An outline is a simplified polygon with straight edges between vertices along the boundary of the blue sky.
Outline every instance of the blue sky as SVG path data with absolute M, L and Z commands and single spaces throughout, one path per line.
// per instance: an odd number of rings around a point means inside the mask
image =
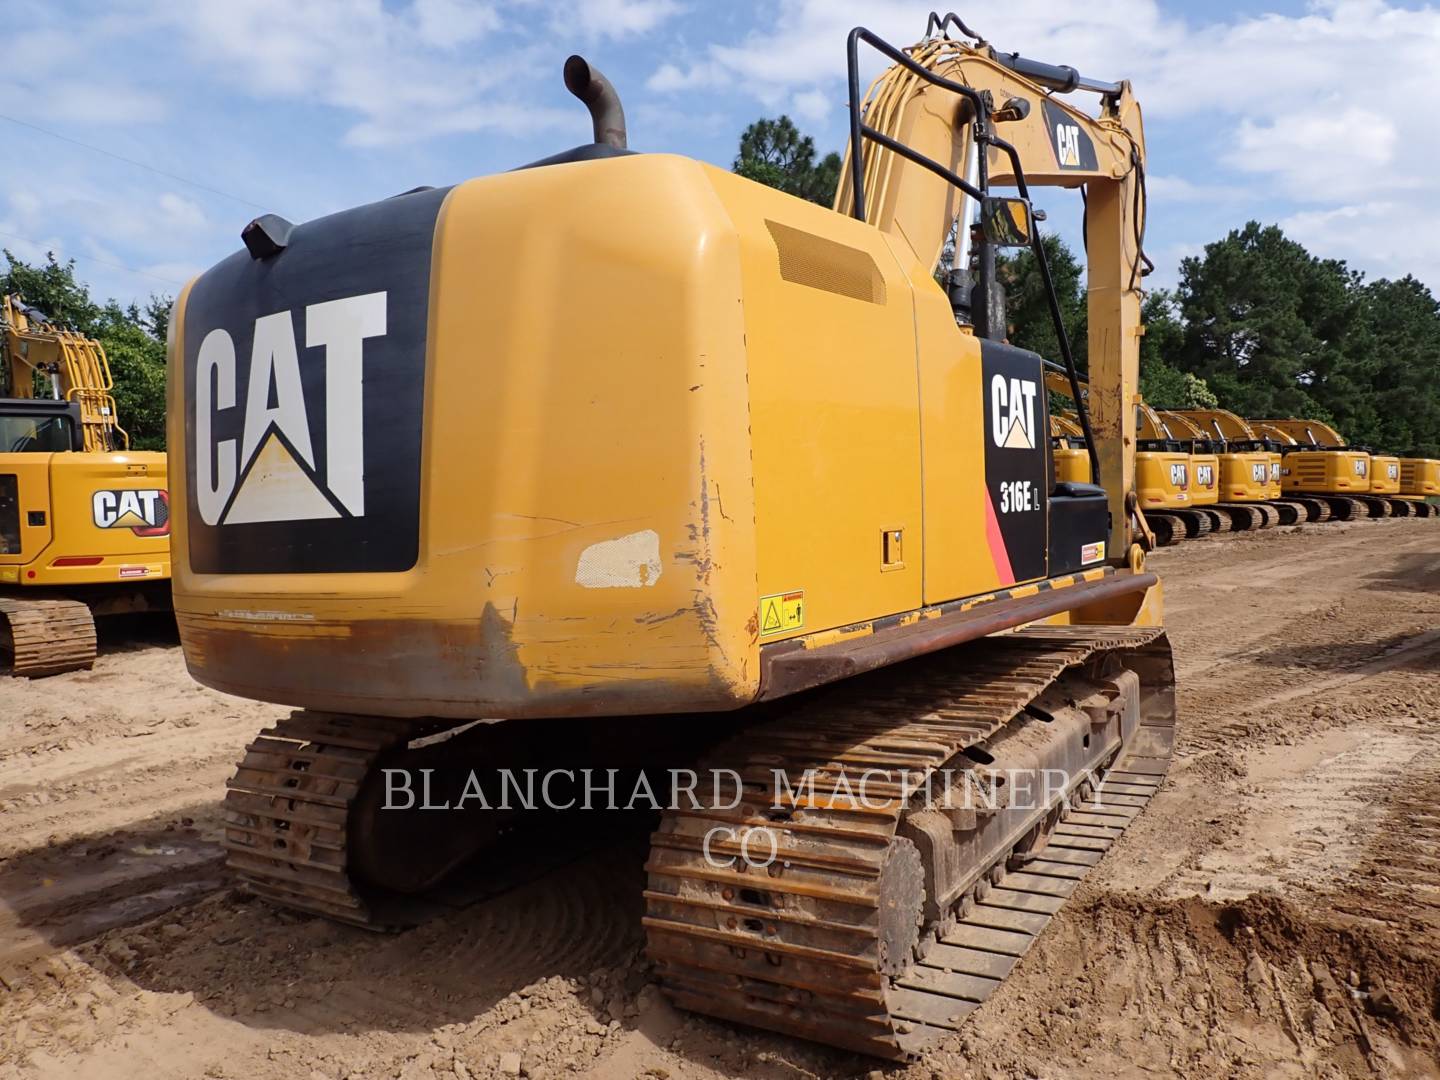
M 826 150 L 844 147 L 844 36 L 860 23 L 901 44 L 920 37 L 931 3 L 763 0 L 751 3 L 641 0 L 8 0 L 6 61 L 0 76 L 0 243 L 33 262 L 52 248 L 102 295 L 124 300 L 177 291 L 183 281 L 236 248 L 240 227 L 264 208 L 299 221 L 426 183 L 441 184 L 504 169 L 590 139 L 588 116 L 562 88 L 564 56 L 581 51 L 608 74 L 623 94 L 633 148 L 677 152 L 728 166 L 747 122 L 786 111 Z M 1151 182 L 1150 251 L 1159 268 L 1151 284 L 1173 285 L 1178 260 L 1250 218 L 1279 223 L 1318 254 L 1343 258 L 1372 277 L 1414 273 L 1440 293 L 1440 93 L 1440 7 L 1369 0 L 1192 4 L 1143 0 L 1091 0 L 1085 4 L 1017 2 L 964 7 L 962 16 L 997 45 L 1106 79 L 1130 78 L 1145 109 Z M 1075 237 L 1076 196 L 1055 192 L 1040 199 L 1058 228 Z M 65 139 L 146 164 L 146 169 Z

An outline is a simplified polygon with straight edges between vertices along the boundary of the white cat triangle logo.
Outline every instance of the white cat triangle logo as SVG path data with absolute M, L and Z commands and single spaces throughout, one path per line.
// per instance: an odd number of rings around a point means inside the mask
M 1034 445 L 1019 418 L 1015 418 L 1011 424 L 1008 432 L 1002 444 L 1002 448 L 1017 449 L 1034 449 Z
M 194 424 L 197 508 L 207 526 L 360 517 L 365 515 L 363 392 L 364 388 L 364 342 L 387 334 L 387 294 L 382 291 L 308 305 L 304 310 L 306 349 L 324 348 L 323 394 L 306 397 L 305 380 L 321 373 L 302 369 L 291 310 L 262 316 L 255 321 L 239 440 L 215 438 L 215 417 L 237 407 L 239 386 L 234 339 L 225 329 L 211 330 L 200 345 L 197 363 Z M 324 414 L 324 476 L 318 468 L 310 413 L 318 395 Z
M 342 516 L 310 471 L 292 452 L 277 429 L 271 428 L 251 461 L 220 523 L 227 524 L 336 518 Z

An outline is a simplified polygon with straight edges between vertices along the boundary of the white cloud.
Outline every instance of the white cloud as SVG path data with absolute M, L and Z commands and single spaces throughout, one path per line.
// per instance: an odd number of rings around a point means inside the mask
M 561 28 L 576 26 L 589 38 L 620 38 L 648 33 L 681 12 L 683 8 L 677 0 L 574 0 L 563 5 L 556 24 Z
M 718 77 L 713 65 L 699 64 L 691 66 L 687 71 L 672 63 L 663 63 L 649 78 L 646 84 L 648 89 L 659 92 L 674 92 L 711 85 L 713 77 Z
M 1191 203 L 1223 203 L 1236 201 L 1245 197 L 1246 191 L 1241 186 L 1197 182 L 1183 176 L 1150 173 L 1147 177 L 1147 193 L 1151 201 L 1152 208 L 1166 204 Z
M 209 223 L 203 210 L 196 202 L 172 192 L 165 192 L 158 198 L 158 208 L 160 219 L 172 231 L 199 231 L 208 227 Z
M 498 29 L 503 24 L 499 14 L 493 5 L 473 0 L 415 0 L 413 11 L 416 33 L 421 42 L 427 45 L 442 48 L 453 48 L 471 43 Z
M 831 96 L 820 90 L 812 90 L 799 93 L 793 96 L 793 107 L 796 113 L 802 118 L 818 124 L 827 119 L 831 110 Z
M 1432 291 L 1440 291 L 1440 221 L 1434 214 L 1418 213 L 1409 202 L 1384 199 L 1347 204 L 1327 209 L 1304 210 L 1284 217 L 1279 223 L 1287 234 L 1317 254 L 1346 257 L 1352 264 L 1364 265 L 1373 276 L 1398 277 L 1411 274 L 1430 284 Z
M 1274 174 L 1292 194 L 1301 199 L 1342 197 L 1377 186 L 1393 186 L 1398 182 L 1393 172 L 1387 177 L 1400 137 L 1393 121 L 1375 112 L 1354 106 L 1329 112 L 1278 117 L 1262 124 L 1243 117 L 1237 130 L 1234 149 L 1226 156 L 1229 163 L 1239 170 Z M 1321 161 L 1328 179 L 1317 185 L 1317 166 Z

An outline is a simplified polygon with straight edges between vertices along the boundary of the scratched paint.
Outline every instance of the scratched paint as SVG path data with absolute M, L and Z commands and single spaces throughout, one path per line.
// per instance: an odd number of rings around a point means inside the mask
M 586 588 L 639 588 L 654 586 L 662 574 L 658 533 L 653 530 L 644 530 L 613 539 L 592 544 L 583 550 L 578 561 L 575 576 L 576 583 Z

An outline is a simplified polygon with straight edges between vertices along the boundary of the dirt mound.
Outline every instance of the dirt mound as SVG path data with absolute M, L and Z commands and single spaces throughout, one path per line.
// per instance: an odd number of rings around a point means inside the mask
M 1041 1014 L 1025 988 L 1003 988 L 947 1062 L 953 1069 L 979 1075 L 1059 1077 L 1069 1074 L 1047 1062 L 1079 1063 L 1089 1075 L 1134 1073 L 1134 1063 L 1164 1061 L 1174 1076 L 1202 1078 L 1218 1075 L 1363 1077 L 1434 1076 L 1440 1052 L 1440 959 L 1432 945 L 1391 929 L 1343 920 L 1325 921 L 1275 895 L 1256 895 L 1234 903 L 1216 904 L 1197 899 L 1164 902 L 1109 893 L 1077 904 L 1040 941 L 1026 963 L 1046 976 L 1051 1008 Z M 994 1051 L 1006 1029 L 1023 1049 Z

